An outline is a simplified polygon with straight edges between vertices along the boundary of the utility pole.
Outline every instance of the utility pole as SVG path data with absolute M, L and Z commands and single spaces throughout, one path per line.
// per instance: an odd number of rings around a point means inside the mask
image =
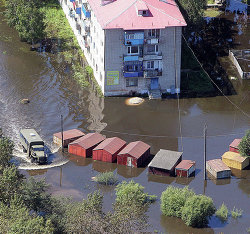
M 204 181 L 206 181 L 206 139 L 207 135 L 206 137 L 207 133 L 207 126 L 205 123 L 204 128 Z
M 61 131 L 62 145 L 62 151 L 64 154 L 64 146 L 63 141 L 64 143 L 63 138 L 63 115 L 61 115 Z

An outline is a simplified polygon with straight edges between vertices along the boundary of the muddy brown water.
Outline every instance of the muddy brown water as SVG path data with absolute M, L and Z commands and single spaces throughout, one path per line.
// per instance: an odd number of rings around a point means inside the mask
M 158 196 L 158 201 L 151 206 L 148 212 L 151 229 L 166 233 L 245 233 L 250 226 L 250 170 L 238 171 L 234 170 L 232 178 L 218 181 L 209 180 L 204 184 L 203 177 L 203 124 L 208 124 L 207 159 L 219 158 L 228 148 L 233 139 L 243 137 L 245 129 L 249 129 L 249 118 L 229 103 L 225 97 L 186 99 L 180 99 L 180 113 L 183 138 L 180 137 L 178 109 L 177 100 L 172 99 L 147 101 L 138 106 L 129 106 L 125 104 L 126 98 L 100 98 L 89 88 L 84 89 L 80 88 L 60 62 L 60 56 L 48 53 L 38 53 L 29 51 L 29 46 L 20 42 L 16 32 L 8 27 L 0 14 L 0 125 L 4 131 L 16 144 L 15 156 L 18 164 L 25 175 L 45 179 L 51 186 L 52 194 L 59 195 L 72 196 L 76 201 L 86 197 L 89 192 L 99 189 L 104 193 L 104 210 L 110 210 L 115 197 L 114 187 L 100 186 L 91 181 L 91 177 L 102 171 L 113 171 L 117 173 L 120 181 L 132 179 L 145 186 L 145 191 Z M 196 176 L 191 178 L 160 177 L 147 174 L 147 168 L 134 169 L 123 166 L 95 161 L 61 153 L 51 142 L 53 133 L 60 131 L 60 114 L 64 115 L 64 129 L 79 128 L 85 132 L 100 131 L 108 137 L 115 136 L 120 137 L 128 142 L 138 140 L 144 141 L 152 146 L 151 151 L 154 155 L 160 148 L 183 151 L 183 158 L 195 160 L 197 164 Z M 210 220 L 209 227 L 204 229 L 196 229 L 186 226 L 180 219 L 165 217 L 160 213 L 160 195 L 170 184 L 179 187 L 187 185 L 197 193 L 205 194 L 212 197 L 217 207 L 223 202 L 232 210 L 234 206 L 244 211 L 242 218 L 235 220 L 231 218 L 223 225 L 215 216 Z M 51 163 L 47 166 L 34 166 L 26 160 L 18 145 L 19 138 L 18 133 L 20 129 L 28 127 L 35 128 L 40 134 L 52 152 Z M 249 81 L 232 80 L 234 86 L 237 91 L 237 95 L 228 97 L 249 115 L 250 108 Z M 29 98 L 31 102 L 27 105 L 18 103 L 21 98 Z

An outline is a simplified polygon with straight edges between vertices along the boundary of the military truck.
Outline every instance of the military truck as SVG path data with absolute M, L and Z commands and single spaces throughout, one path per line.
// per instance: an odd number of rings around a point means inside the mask
M 38 134 L 34 129 L 22 129 L 20 132 L 20 141 L 22 145 L 23 148 L 23 152 L 27 153 L 28 157 L 32 158 L 31 159 L 31 162 L 35 162 L 39 164 L 43 164 L 47 162 L 47 155 L 45 152 L 44 146 L 44 142 Z

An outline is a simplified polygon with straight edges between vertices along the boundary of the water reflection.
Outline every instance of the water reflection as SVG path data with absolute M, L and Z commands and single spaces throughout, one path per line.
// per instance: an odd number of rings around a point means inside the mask
M 117 164 L 115 163 L 110 163 L 94 160 L 92 163 L 92 167 L 95 171 L 100 172 L 110 172 L 115 170 L 117 166 Z
M 92 163 L 92 159 L 90 158 L 86 158 L 79 156 L 71 154 L 68 154 L 68 160 L 69 160 L 75 164 L 75 165 L 80 166 L 87 166 Z
M 31 176 L 42 175 L 46 173 L 47 171 L 47 169 L 40 169 L 36 170 L 27 170 L 28 174 Z
M 195 177 L 193 176 L 189 177 L 188 178 L 186 177 L 176 177 L 175 183 L 182 185 L 188 185 L 193 181 Z
M 125 178 L 130 178 L 137 177 L 146 169 L 144 168 L 134 168 L 122 165 L 117 165 L 117 173 Z
M 161 222 L 161 226 L 164 228 L 166 233 L 176 234 L 189 233 L 197 234 L 206 233 L 207 233 L 211 234 L 215 232 L 211 229 L 209 228 L 201 228 L 203 229 L 194 228 L 187 226 L 181 219 L 172 217 L 168 217 L 164 215 L 161 215 L 160 222 Z
M 148 173 L 148 181 L 151 182 L 155 182 L 159 183 L 168 184 L 168 185 L 175 181 L 176 177 L 169 176 L 165 176 L 155 175 Z

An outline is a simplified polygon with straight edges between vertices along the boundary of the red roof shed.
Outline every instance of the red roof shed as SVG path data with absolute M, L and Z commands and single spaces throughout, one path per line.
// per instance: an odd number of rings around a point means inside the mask
M 70 129 L 72 130 L 63 131 L 63 146 L 66 147 L 68 146 L 68 144 L 76 140 L 85 135 L 83 132 L 77 129 Z M 58 132 L 53 134 L 53 142 L 61 146 L 62 142 L 62 136 L 61 132 Z
M 93 149 L 93 160 L 98 160 L 106 162 L 115 162 L 117 159 L 117 154 L 126 146 L 126 142 L 121 139 L 117 137 L 112 137 L 114 138 L 108 138 L 106 139 L 101 143 Z
M 125 165 L 133 167 L 142 167 L 146 160 L 147 161 L 150 156 L 150 146 L 147 144 L 141 141 L 135 141 L 137 142 L 132 142 L 127 145 L 117 156 L 117 164 Z
M 234 140 L 229 146 L 229 151 L 237 153 L 239 153 L 238 148 L 238 146 L 241 141 L 241 139 L 234 139 Z
M 183 177 L 188 177 L 193 173 L 195 172 L 195 161 L 187 160 L 183 160 L 176 166 L 175 171 L 176 176 Z
M 98 133 L 90 133 L 86 135 L 69 144 L 68 151 L 69 153 L 84 157 L 91 157 L 92 155 L 92 150 L 105 139 L 105 136 L 102 135 Z

